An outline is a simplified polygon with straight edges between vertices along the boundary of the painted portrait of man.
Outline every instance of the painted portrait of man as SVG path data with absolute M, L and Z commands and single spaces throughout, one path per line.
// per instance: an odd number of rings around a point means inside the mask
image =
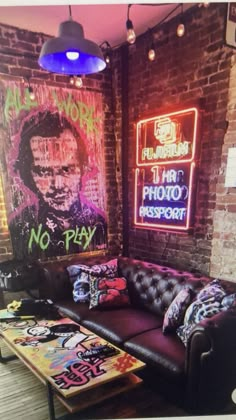
M 105 246 L 107 233 L 106 221 L 103 212 L 87 200 L 82 200 L 80 195 L 84 176 L 89 170 L 88 165 L 88 154 L 83 140 L 75 126 L 61 113 L 48 111 L 32 113 L 31 117 L 26 118 L 21 130 L 17 158 L 14 165 L 14 171 L 20 178 L 24 185 L 37 199 L 37 203 L 31 206 L 27 205 L 18 215 L 11 220 L 10 229 L 15 257 L 19 259 L 36 256 L 48 257 L 95 250 Z

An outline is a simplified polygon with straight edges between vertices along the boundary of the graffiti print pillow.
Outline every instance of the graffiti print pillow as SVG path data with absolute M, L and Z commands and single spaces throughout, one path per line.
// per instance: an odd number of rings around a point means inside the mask
M 226 310 L 232 307 L 236 307 L 236 293 L 235 293 L 225 296 L 221 302 L 221 304 L 223 308 L 223 310 Z
M 223 287 L 218 279 L 215 279 L 208 284 L 202 289 L 200 291 L 197 295 L 196 299 L 201 301 L 205 301 L 211 299 L 217 301 L 221 301 L 226 294 L 226 293 Z
M 218 279 L 215 279 L 208 284 L 202 289 L 198 293 L 194 302 L 190 305 L 186 311 L 184 319 L 184 324 L 176 329 L 177 334 L 186 346 L 190 336 L 196 324 L 197 324 L 204 319 L 209 318 L 222 311 L 223 307 L 221 304 L 222 299 L 226 296 L 226 292 Z
M 130 305 L 129 294 L 128 295 L 127 283 L 126 279 L 122 277 L 121 278 L 117 277 L 113 278 L 96 277 L 90 276 L 90 309 L 95 308 L 108 308 L 125 306 Z
M 73 285 L 73 298 L 75 302 L 80 303 L 89 303 L 90 297 L 89 276 L 89 272 L 87 272 L 87 268 L 89 268 L 89 267 L 82 265 L 72 265 L 67 267 L 68 275 L 69 273 L 70 280 Z
M 115 261 L 113 260 L 111 265 L 109 262 L 104 264 L 94 265 L 91 267 L 90 268 L 90 275 L 100 277 L 104 277 L 113 278 L 117 276 L 117 263 L 113 262 Z
M 179 327 L 183 321 L 185 312 L 191 301 L 193 293 L 191 289 L 189 288 L 183 288 L 177 295 L 170 305 L 165 314 L 163 324 L 163 333 L 165 334 L 169 332 L 175 331 L 177 327 Z
M 80 302 L 85 303 L 90 301 L 90 287 L 89 285 L 91 276 L 98 277 L 105 276 L 109 278 L 113 278 L 113 277 L 117 276 L 117 261 L 112 260 L 106 264 L 94 265 L 90 267 L 83 264 L 79 264 L 68 266 L 67 269 L 71 283 L 73 284 L 73 297 L 74 301 L 78 303 Z

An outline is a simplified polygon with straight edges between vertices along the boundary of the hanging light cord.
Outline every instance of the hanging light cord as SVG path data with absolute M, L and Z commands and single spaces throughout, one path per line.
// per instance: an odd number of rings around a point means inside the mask
M 128 4 L 127 13 L 127 20 L 129 20 L 129 12 L 132 5 L 133 4 Z
M 71 9 L 71 5 L 67 6 L 69 7 L 69 19 L 72 20 L 72 14 Z
M 26 53 L 10 53 L 9 51 L 5 51 L 1 49 L 0 48 L 0 53 L 6 55 L 21 57 L 30 58 L 34 58 L 38 56 L 35 54 L 24 52 Z M 170 17 L 176 10 L 182 6 L 183 6 L 183 2 L 182 4 L 179 4 L 175 7 L 160 21 L 154 26 L 152 28 L 148 28 L 152 30 L 152 31 L 156 29 Z M 159 6 L 164 4 L 148 4 L 150 3 L 142 4 L 144 3 L 140 3 L 135 5 L 140 6 Z M 119 48 L 122 44 L 123 46 L 123 42 L 113 46 L 112 49 L 114 49 Z M 72 20 L 71 6 L 69 4 L 69 18 Z M 128 7 L 127 14 L 127 18 L 129 18 L 129 10 L 131 6 L 135 4 L 129 4 Z M 165 4 L 163 5 L 167 4 L 169 3 L 163 3 Z

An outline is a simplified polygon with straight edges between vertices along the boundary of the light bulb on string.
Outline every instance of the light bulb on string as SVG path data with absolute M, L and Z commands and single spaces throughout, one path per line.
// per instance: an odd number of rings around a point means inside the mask
M 106 63 L 108 66 L 109 67 L 111 63 L 112 57 L 112 50 L 111 46 L 108 41 L 104 41 L 100 46 L 100 47 L 102 50 L 104 57 L 104 59 Z
M 32 87 L 30 85 L 28 89 L 29 91 L 29 96 L 32 102 L 33 101 L 35 100 L 35 94 Z
M 126 24 L 127 32 L 127 38 L 126 38 L 128 43 L 133 44 L 134 44 L 136 40 L 136 36 L 133 25 L 132 21 L 129 18 L 129 12 L 131 5 L 128 5 L 127 18 Z
M 156 56 L 155 50 L 153 42 L 152 43 L 148 51 L 148 57 L 149 61 L 154 61 Z
M 27 82 L 27 92 L 26 94 L 28 98 L 32 101 L 36 100 L 35 99 L 35 94 L 31 85 L 30 84 L 30 78 L 28 77 L 25 79 L 23 79 L 23 83 L 25 86 Z
M 131 20 L 127 20 L 126 24 L 127 28 L 127 39 L 128 43 L 133 44 L 135 43 L 136 39 L 136 35 L 134 31 L 133 25 Z
M 206 8 L 209 7 L 210 3 L 210 1 L 205 0 L 197 5 L 200 7 L 204 6 L 202 7 Z
M 76 76 L 75 81 L 75 85 L 77 88 L 81 88 L 83 85 L 83 81 L 81 76 Z
M 176 32 L 178 37 L 182 37 L 185 33 L 185 27 L 184 23 L 180 23 L 177 28 L 177 31 Z
M 181 5 L 181 15 L 178 27 L 177 28 L 176 33 L 178 37 L 182 37 L 185 33 L 185 28 L 183 14 L 183 2 Z
M 29 94 L 29 96 L 32 102 L 33 101 L 35 100 L 35 94 L 32 87 L 30 85 L 28 88 Z
M 110 64 L 110 56 L 108 52 L 105 54 L 105 62 L 108 64 Z

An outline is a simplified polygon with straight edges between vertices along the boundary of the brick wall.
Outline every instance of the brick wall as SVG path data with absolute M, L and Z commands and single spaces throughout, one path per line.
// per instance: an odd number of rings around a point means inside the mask
M 232 66 L 230 74 L 230 84 L 228 100 L 227 116 L 228 126 L 224 138 L 224 142 L 222 150 L 221 164 L 219 172 L 216 193 L 216 207 L 213 220 L 214 228 L 212 247 L 211 270 L 211 275 L 217 277 L 224 278 L 236 282 L 236 198 L 236 188 L 225 188 L 225 176 L 228 152 L 228 148 L 236 147 L 236 112 L 235 108 L 236 96 L 236 56 L 233 56 L 231 62 Z
M 103 106 L 105 119 L 104 128 L 104 143 L 105 171 L 107 202 L 108 228 L 108 245 L 109 251 L 113 254 L 119 253 L 122 244 L 121 225 L 121 210 L 117 211 L 117 209 L 121 209 L 121 200 L 119 189 L 120 182 L 119 175 L 119 171 L 113 169 L 120 167 L 119 159 L 120 157 L 119 146 L 116 145 L 116 139 L 114 135 L 114 120 L 113 99 L 112 74 L 110 69 L 107 69 L 101 73 L 88 76 L 83 79 L 84 84 L 83 89 L 90 91 L 102 92 L 103 98 Z M 53 86 L 57 86 L 71 88 L 69 81 L 69 77 L 62 75 L 51 74 L 41 69 L 37 62 L 38 56 L 42 45 L 48 38 L 47 34 L 35 33 L 0 24 L 0 82 L 1 78 L 16 79 L 30 77 L 31 83 L 43 83 Z M 5 230 L 0 232 L 0 261 L 11 258 L 10 242 L 6 227 Z M 4 203 L 3 197 L 0 190 L 0 205 L 3 212 L 5 204 L 8 206 L 8 202 Z M 1 164 L 1 169 L 4 173 L 6 169 L 6 163 L 2 155 Z M 3 130 L 2 120 L 0 116 L 0 137 Z M 5 219 L 1 218 L 1 223 L 6 225 Z M 0 89 L 1 98 L 2 100 L 1 87 Z M 1 53 L 4 49 L 5 54 Z
M 225 22 L 227 5 L 222 3 L 212 3 L 206 8 L 195 6 L 185 13 L 186 32 L 183 38 L 177 38 L 176 29 L 179 21 L 175 18 L 164 24 L 161 29 L 154 32 L 156 47 L 156 58 L 154 62 L 147 61 L 147 52 L 150 41 L 147 36 L 140 37 L 135 44 L 129 47 L 129 111 L 130 115 L 129 134 L 129 238 L 129 251 L 130 255 L 167 265 L 209 274 L 212 248 L 214 214 L 220 211 L 216 198 L 218 177 L 220 169 L 222 150 L 227 122 L 226 114 L 227 108 L 232 49 L 225 45 Z M 162 111 L 167 112 L 174 109 L 196 104 L 200 104 L 202 111 L 200 140 L 201 144 L 197 145 L 199 152 L 197 180 L 195 214 L 193 228 L 189 233 L 177 233 L 146 229 L 138 229 L 133 226 L 134 180 L 135 154 L 135 122 L 139 119 L 157 115 Z M 235 208 L 231 212 L 231 223 L 233 223 Z M 229 265 L 233 257 L 228 255 L 227 264 Z M 224 225 L 219 221 L 221 233 Z M 215 274 L 220 271 L 216 269 Z
M 128 141 L 128 186 L 128 215 L 129 228 L 128 237 L 130 255 L 172 266 L 231 279 L 235 276 L 235 190 L 224 188 L 225 167 L 228 147 L 234 146 L 235 113 L 234 106 L 235 75 L 234 51 L 225 44 L 225 21 L 227 4 L 215 3 L 206 8 L 194 7 L 186 12 L 186 35 L 182 38 L 176 37 L 177 18 L 173 19 L 154 32 L 157 55 L 154 63 L 147 60 L 147 50 L 150 42 L 148 36 L 141 36 L 133 46 L 129 46 L 129 68 L 128 72 L 129 90 L 129 116 L 130 120 L 128 139 L 122 139 L 122 75 L 121 50 L 116 50 L 113 55 L 112 69 L 85 79 L 85 89 L 103 92 L 105 119 L 105 142 L 106 180 L 109 232 L 108 239 L 111 252 L 116 253 L 122 249 L 122 173 L 121 159 L 122 141 Z M 193 228 L 189 233 L 178 233 L 134 228 L 133 222 L 135 147 L 135 122 L 140 118 L 157 115 L 162 110 L 166 111 L 198 103 L 202 105 L 202 117 L 197 176 L 195 213 Z M 36 60 L 21 58 L 16 54 L 27 52 L 39 54 L 42 43 L 47 39 L 46 35 L 34 33 L 0 25 L 0 33 L 1 47 L 16 55 L 0 55 L 0 72 L 7 77 L 31 76 L 35 82 L 39 81 L 58 86 L 68 86 L 68 80 L 63 76 L 49 74 L 39 69 Z M 126 155 L 122 164 L 126 165 Z M 4 248 L 0 239 L 0 249 Z

